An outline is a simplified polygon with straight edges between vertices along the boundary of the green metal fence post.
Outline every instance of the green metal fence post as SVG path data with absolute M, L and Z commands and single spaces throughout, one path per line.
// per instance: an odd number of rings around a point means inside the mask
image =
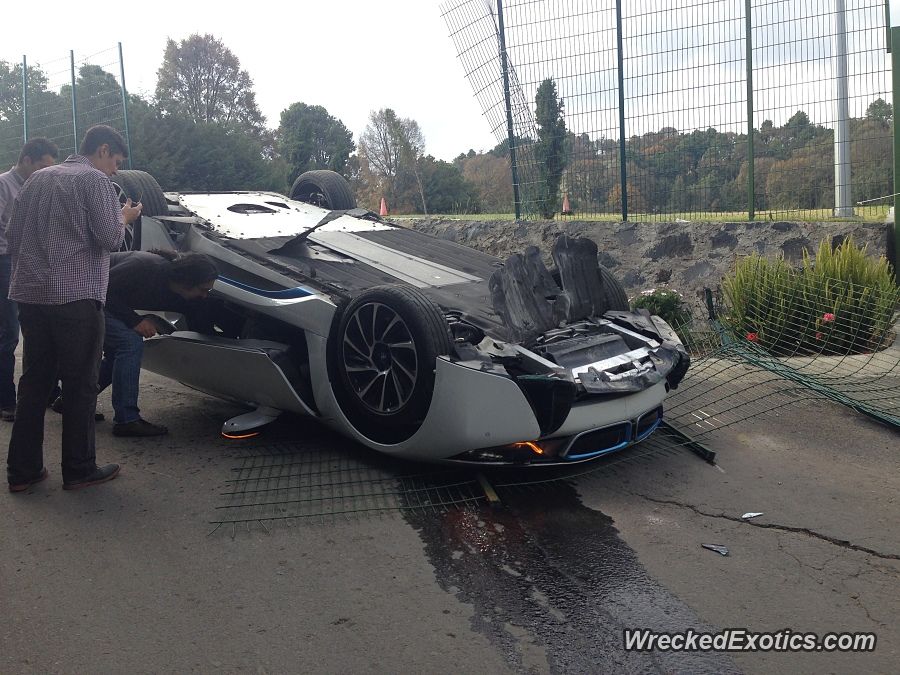
M 886 35 L 886 51 L 891 54 L 891 24 L 890 15 L 889 0 L 884 0 L 885 17 Z
M 502 0 L 497 0 L 498 28 L 498 34 L 505 102 L 508 137 L 514 200 L 515 221 L 519 221 L 521 217 L 521 201 L 519 187 L 518 171 L 515 144 L 515 138 L 511 106 L 511 99 L 508 69 L 508 59 L 506 47 Z
M 23 105 L 22 109 L 23 123 L 23 130 L 24 142 L 27 143 L 28 139 L 28 109 L 27 86 L 28 82 L 27 73 L 27 59 L 26 55 L 23 55 L 22 66 L 22 95 Z
M 626 154 L 625 106 L 624 87 L 623 25 L 622 16 L 622 0 L 616 0 L 616 24 L 617 46 L 618 80 L 619 133 L 620 188 L 621 192 L 622 218 L 623 222 L 628 221 L 627 177 Z
M 125 81 L 125 76 L 122 45 L 119 41 L 118 46 L 120 66 L 121 85 L 124 119 L 124 128 L 126 141 L 128 152 L 128 156 L 127 160 L 129 169 L 132 169 L 132 153 L 130 137 L 128 113 L 127 92 Z
M 73 128 L 75 146 L 76 152 L 78 147 L 78 137 L 77 114 L 76 89 L 76 81 L 75 68 L 74 51 L 70 50 L 71 83 L 72 91 L 71 96 L 72 100 Z
M 747 132 L 748 140 L 748 220 L 753 221 L 755 217 L 755 165 L 754 142 L 754 114 L 753 89 L 752 33 L 751 0 L 745 0 L 746 57 L 747 103 L 748 128 Z
M 895 111 L 894 117 L 894 217 L 894 261 L 894 273 L 899 284 L 900 282 L 900 274 L 897 269 L 900 265 L 900 228 L 897 223 L 897 195 L 900 191 L 900 127 L 897 123 L 897 115 Z M 891 73 L 893 84 L 893 92 L 892 103 L 895 110 L 900 110 L 900 49 L 891 49 Z M 891 44 L 900 44 L 900 26 L 891 26 Z

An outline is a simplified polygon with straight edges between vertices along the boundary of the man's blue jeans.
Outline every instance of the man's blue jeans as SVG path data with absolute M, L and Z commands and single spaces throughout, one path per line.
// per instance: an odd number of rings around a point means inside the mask
M 140 412 L 138 406 L 139 384 L 143 346 L 143 337 L 120 320 L 106 313 L 105 332 L 103 348 L 103 359 L 100 365 L 99 384 L 100 392 L 112 383 L 112 404 L 115 412 L 114 421 L 119 425 L 140 419 Z
M 15 358 L 15 351 L 19 341 L 20 325 L 19 326 L 17 303 L 8 299 L 11 271 L 11 257 L 7 254 L 2 254 L 0 258 L 0 408 L 14 408 L 16 404 L 16 390 L 14 380 Z

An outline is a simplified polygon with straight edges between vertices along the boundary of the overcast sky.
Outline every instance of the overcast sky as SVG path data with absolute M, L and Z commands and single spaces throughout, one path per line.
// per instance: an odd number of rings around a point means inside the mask
M 436 0 L 330 0 L 289 4 L 260 0 L 242 5 L 164 0 L 137 5 L 47 0 L 40 4 L 7 0 L 0 15 L 0 59 L 17 62 L 26 53 L 30 64 L 41 64 L 55 90 L 69 81 L 68 50 L 118 75 L 116 42 L 122 41 L 129 92 L 151 96 L 168 36 L 178 42 L 193 33 L 212 33 L 234 52 L 253 80 L 258 103 L 271 128 L 277 127 L 281 111 L 296 101 L 322 106 L 345 123 L 358 141 L 372 110 L 388 107 L 418 122 L 426 138 L 426 152 L 446 161 L 471 148 L 481 152 L 496 145 L 488 120 L 483 117 Z M 626 18 L 629 83 L 626 99 L 627 134 L 640 134 L 670 125 L 683 132 L 714 126 L 723 131 L 742 131 L 746 124 L 742 0 L 628 0 Z M 571 130 L 594 137 L 618 137 L 613 0 L 554 3 L 511 1 L 505 4 L 510 55 L 524 90 L 515 98 L 531 111 L 536 85 L 545 77 L 556 76 Z M 764 3 L 754 12 L 756 126 L 766 118 L 782 125 L 796 110 L 803 109 L 815 123 L 830 125 L 835 118 L 832 0 L 807 0 L 803 3 Z M 889 63 L 882 44 L 883 6 L 866 0 L 847 0 L 849 39 L 851 116 L 862 116 L 875 96 L 890 96 Z M 482 88 L 482 98 L 501 134 L 505 125 L 500 87 L 486 84 L 496 78 L 492 19 L 469 25 L 477 5 L 458 11 L 456 25 L 469 26 L 456 37 Z
M 4 1 L 0 23 L 0 59 L 18 63 L 25 53 L 30 65 L 42 65 L 55 89 L 68 80 L 68 50 L 75 50 L 76 60 L 97 54 L 91 61 L 118 75 L 116 42 L 123 44 L 126 84 L 130 92 L 152 96 L 167 37 L 179 41 L 194 33 L 212 33 L 231 49 L 253 80 L 257 101 L 270 127 L 277 127 L 281 111 L 296 101 L 322 106 L 346 124 L 357 141 L 367 123 L 369 111 L 387 107 L 418 122 L 426 138 L 426 152 L 446 161 L 471 148 L 485 151 L 496 144 L 466 79 L 441 15 L 438 0 L 343 0 L 286 3 L 263 0 L 247 3 L 157 0 L 140 4 L 49 0 L 37 3 Z

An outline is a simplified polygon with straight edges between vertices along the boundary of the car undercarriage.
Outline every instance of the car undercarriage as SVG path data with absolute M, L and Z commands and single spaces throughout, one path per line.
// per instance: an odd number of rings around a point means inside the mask
M 597 261 L 597 246 L 590 240 L 561 236 L 553 244 L 549 269 L 536 247 L 503 260 L 390 223 L 356 206 L 331 172 L 311 172 L 300 190 L 287 197 L 273 193 L 168 193 L 142 218 L 133 240 L 140 249 L 164 248 L 210 255 L 221 271 L 208 305 L 218 330 L 213 336 L 193 332 L 181 320 L 172 334 L 156 336 L 145 343 L 144 367 L 211 394 L 248 405 L 253 411 L 226 422 L 222 432 L 240 437 L 285 412 L 313 417 L 370 447 L 389 454 L 423 460 L 538 465 L 584 461 L 631 445 L 650 435 L 662 419 L 664 397 L 683 377 L 690 360 L 676 333 L 659 317 L 630 310 L 622 287 Z M 135 189 L 153 192 L 148 174 L 122 171 Z

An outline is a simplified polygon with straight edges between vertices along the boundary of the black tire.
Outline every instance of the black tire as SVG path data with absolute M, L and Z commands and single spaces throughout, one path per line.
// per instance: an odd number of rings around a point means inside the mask
M 439 307 L 416 288 L 402 285 L 385 285 L 366 290 L 347 304 L 336 316 L 329 340 L 329 373 L 334 393 L 347 418 L 360 433 L 377 442 L 396 443 L 408 438 L 418 429 L 430 406 L 435 380 L 435 361 L 438 356 L 449 354 L 452 347 L 447 322 Z
M 118 250 L 120 252 L 134 250 L 135 248 L 135 237 L 134 224 L 128 224 L 125 229 L 125 236 Z M 116 196 L 121 206 L 125 206 L 128 198 L 125 192 L 119 184 L 113 181 L 113 186 L 116 192 Z
M 294 182 L 291 188 L 289 198 L 333 210 L 347 210 L 355 208 L 357 205 L 349 184 L 340 174 L 329 170 L 313 170 L 301 174 Z
M 120 186 L 127 197 L 134 202 L 141 201 L 143 205 L 142 214 L 151 217 L 168 214 L 168 206 L 163 192 L 160 186 L 153 176 L 147 172 L 136 170 L 120 170 L 110 178 Z
M 630 307 L 627 295 L 621 283 L 613 276 L 612 272 L 602 265 L 598 264 L 603 289 L 603 293 L 607 302 L 607 311 L 629 311 Z

